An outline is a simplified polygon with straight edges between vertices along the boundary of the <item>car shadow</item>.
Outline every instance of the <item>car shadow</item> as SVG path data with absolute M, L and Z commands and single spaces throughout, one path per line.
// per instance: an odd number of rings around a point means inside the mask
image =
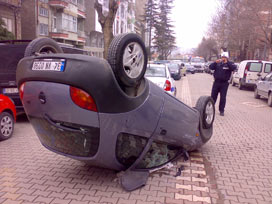
M 16 122 L 19 123 L 28 122 L 29 121 L 26 114 L 24 113 L 20 113 L 18 114 L 17 114 L 16 118 Z

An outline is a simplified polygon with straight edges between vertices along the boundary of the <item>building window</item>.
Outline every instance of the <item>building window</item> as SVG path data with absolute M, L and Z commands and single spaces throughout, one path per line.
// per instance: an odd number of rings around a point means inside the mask
M 48 3 L 48 0 L 40 0 L 40 2 L 47 3 Z
M 46 17 L 50 16 L 49 15 L 49 13 L 48 9 L 41 7 L 39 7 L 39 15 Z
M 64 30 L 73 32 L 77 32 L 77 18 L 73 16 L 65 14 L 64 12 L 63 14 L 62 22 L 63 28 Z
M 121 18 L 125 18 L 125 8 L 123 4 L 121 6 Z
M 6 28 L 9 32 L 12 32 L 12 20 L 8 18 L 2 17 L 3 23 L 4 21 L 4 26 L 2 27 Z
M 57 32 L 57 19 L 55 15 L 52 19 L 52 32 Z
M 39 31 L 40 35 L 44 35 L 48 36 L 48 25 L 46 24 L 41 24 L 43 23 L 39 24 Z

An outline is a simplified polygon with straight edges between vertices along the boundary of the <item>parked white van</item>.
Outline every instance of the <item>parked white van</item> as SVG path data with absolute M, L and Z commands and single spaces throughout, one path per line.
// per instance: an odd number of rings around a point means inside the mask
M 272 71 L 272 62 L 267 61 L 255 60 L 245 60 L 240 63 L 237 72 L 233 73 L 232 84 L 234 87 L 237 83 L 238 84 L 238 88 L 241 89 L 244 87 L 252 87 L 256 86 L 256 83 L 260 77 L 264 77 L 269 73 Z

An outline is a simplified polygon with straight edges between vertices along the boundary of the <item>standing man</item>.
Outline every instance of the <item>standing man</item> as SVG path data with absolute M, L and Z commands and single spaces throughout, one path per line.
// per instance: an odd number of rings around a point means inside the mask
M 224 110 L 226 103 L 226 97 L 229 83 L 228 82 L 232 72 L 236 69 L 236 65 L 232 62 L 228 60 L 229 56 L 228 52 L 223 52 L 221 55 L 221 59 L 216 60 L 214 63 L 210 64 L 209 69 L 214 70 L 214 81 L 211 96 L 216 104 L 218 93 L 220 93 L 220 99 L 219 106 L 220 116 L 224 116 Z

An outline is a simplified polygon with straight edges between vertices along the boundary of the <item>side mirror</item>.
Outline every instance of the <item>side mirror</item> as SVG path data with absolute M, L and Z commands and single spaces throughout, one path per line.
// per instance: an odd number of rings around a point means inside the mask
M 259 73 L 256 75 L 259 77 L 262 75 Z

